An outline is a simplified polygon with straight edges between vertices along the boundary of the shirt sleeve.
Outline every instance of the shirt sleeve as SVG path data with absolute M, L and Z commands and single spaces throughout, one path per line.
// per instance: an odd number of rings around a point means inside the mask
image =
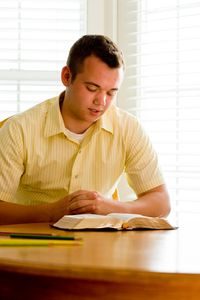
M 141 193 L 145 192 L 160 185 L 164 183 L 164 179 L 159 165 L 157 153 L 156 153 L 148 136 L 143 128 L 136 118 L 129 117 L 125 123 L 124 129 L 125 129 L 126 156 L 125 171 L 128 183 L 137 195 Z
M 6 122 L 0 130 L 0 189 L 0 199 L 4 201 L 12 201 L 16 192 L 18 188 L 21 176 L 24 171 L 24 161 L 23 140 L 23 136 L 22 131 L 19 125 L 15 121 L 11 119 Z

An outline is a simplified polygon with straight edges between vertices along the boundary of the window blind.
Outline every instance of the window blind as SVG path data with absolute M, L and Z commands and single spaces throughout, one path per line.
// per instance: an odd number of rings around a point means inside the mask
M 60 72 L 67 59 L 69 49 L 75 40 L 86 33 L 86 0 L 0 0 L 0 100 L 0 120 L 26 109 L 50 97 L 53 97 L 63 90 L 60 79 Z
M 141 121 L 145 129 L 148 133 L 159 156 L 160 163 L 168 186 L 172 202 L 173 212 L 177 213 L 179 224 L 185 224 L 186 220 L 195 221 L 200 215 L 200 100 L 200 11 L 200 0 L 132 0 L 120 1 L 118 10 L 120 15 L 119 42 L 123 49 L 127 66 L 126 76 L 119 98 L 119 105 L 136 115 Z

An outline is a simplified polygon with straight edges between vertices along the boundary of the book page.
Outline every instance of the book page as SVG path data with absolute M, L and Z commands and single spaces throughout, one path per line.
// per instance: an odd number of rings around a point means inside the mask
M 153 217 L 145 216 L 138 214 L 128 214 L 116 213 L 112 213 L 108 215 L 117 218 L 119 218 L 124 221 L 123 222 L 122 228 L 125 229 L 145 228 L 148 229 L 175 229 L 176 227 L 171 225 L 165 218 Z
M 108 228 L 121 229 L 122 225 L 122 221 L 119 219 L 117 219 L 108 215 L 87 214 L 78 214 L 76 215 L 66 215 L 54 224 L 54 226 L 59 228 L 66 229 L 93 229 Z
M 175 229 L 175 227 L 170 224 L 166 219 L 157 217 L 140 217 L 140 216 L 128 220 L 124 222 L 123 227 L 125 229 L 133 229 L 137 228 L 155 229 Z
M 120 219 L 121 220 L 126 221 L 130 219 L 137 218 L 135 217 L 149 218 L 147 217 L 139 214 L 135 214 L 121 213 L 111 213 L 106 216 L 108 216 Z

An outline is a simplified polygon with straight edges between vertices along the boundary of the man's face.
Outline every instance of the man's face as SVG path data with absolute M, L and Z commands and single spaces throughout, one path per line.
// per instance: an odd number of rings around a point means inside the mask
M 80 126 L 81 131 L 85 130 L 93 123 L 99 119 L 108 108 L 113 100 L 114 100 L 123 78 L 123 68 L 116 68 L 112 69 L 109 67 L 97 57 L 92 55 L 93 56 L 88 57 L 85 59 L 81 73 L 78 73 L 74 81 L 67 84 L 67 89 L 65 97 L 65 113 L 71 122 L 75 124 L 77 130 L 75 132 L 79 131 L 78 127 Z

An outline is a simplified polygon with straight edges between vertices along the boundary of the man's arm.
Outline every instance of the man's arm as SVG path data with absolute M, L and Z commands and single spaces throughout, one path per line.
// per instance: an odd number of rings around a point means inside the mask
M 10 224 L 44 222 L 55 222 L 66 214 L 91 213 L 102 214 L 106 214 L 114 212 L 140 214 L 150 216 L 159 216 L 157 217 L 166 216 L 170 211 L 170 203 L 168 194 L 165 185 L 161 185 L 138 196 L 138 200 L 123 202 L 107 199 L 97 192 L 83 190 L 77 191 L 53 203 L 42 204 L 38 205 L 24 205 L 6 202 L 0 200 L 0 225 Z
M 75 192 L 53 203 L 48 203 L 36 205 L 24 205 L 7 202 L 0 200 L 0 225 L 13 224 L 25 223 L 46 222 L 55 222 L 63 216 L 69 213 L 69 201 L 74 197 L 80 194 L 80 192 Z
M 55 203 L 36 205 L 33 206 L 29 205 L 25 205 L 10 203 L 3 201 L 0 200 L 0 225 L 11 224 L 25 223 L 44 222 L 53 222 L 57 220 L 61 217 L 66 213 L 67 213 L 66 209 L 67 205 L 64 205 L 64 201 L 63 201 L 59 203 L 55 202 Z
M 171 208 L 169 195 L 165 185 L 161 185 L 159 186 L 139 195 L 137 199 L 133 202 L 133 211 L 137 211 L 133 213 L 136 213 L 141 214 L 149 216 L 161 217 L 166 216 L 170 213 Z
M 69 204 L 69 214 L 89 213 L 106 214 L 114 212 L 123 213 L 141 214 L 147 216 L 160 217 L 168 215 L 170 211 L 170 202 L 168 193 L 164 184 L 159 186 L 139 195 L 137 199 L 132 201 L 123 202 L 110 200 L 105 198 L 97 192 L 90 192 L 88 191 L 77 193 L 77 195 L 70 199 Z
M 29 206 L 18 204 L 11 203 L 0 200 L 0 225 L 11 224 L 24 223 L 43 222 L 41 221 L 46 222 L 50 221 L 51 217 L 50 219 L 51 214 L 49 206 L 45 204 L 45 205 Z

